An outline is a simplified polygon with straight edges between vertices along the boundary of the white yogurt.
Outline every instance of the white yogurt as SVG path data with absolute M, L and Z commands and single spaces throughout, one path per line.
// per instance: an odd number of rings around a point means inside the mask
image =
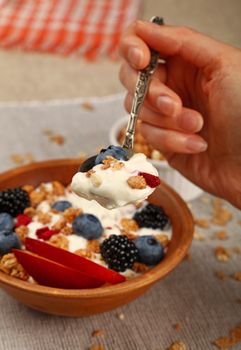
M 74 175 L 71 186 L 72 190 L 79 196 L 91 200 L 95 200 L 105 208 L 111 209 L 123 206 L 130 203 L 134 203 L 145 200 L 155 189 L 147 185 L 144 189 L 138 189 L 130 187 L 127 181 L 131 176 L 137 176 L 139 172 L 144 172 L 158 177 L 158 172 L 151 163 L 148 162 L 146 156 L 141 153 L 136 154 L 127 161 L 121 161 L 124 165 L 121 169 L 115 170 L 111 167 L 107 169 L 103 169 L 103 164 L 99 164 L 93 167 L 94 175 L 89 177 L 85 173 L 79 172 Z M 95 179 L 101 184 L 96 186 L 94 181 Z
M 83 212 L 95 215 L 100 220 L 103 227 L 103 233 L 99 241 L 101 242 L 112 234 L 118 235 L 122 234 L 121 218 L 132 218 L 136 210 L 135 205 L 131 204 L 111 210 L 109 210 L 103 207 L 94 200 L 90 201 L 80 197 L 66 189 L 64 196 L 56 196 L 56 201 L 61 200 L 66 200 L 70 202 L 74 208 L 81 208 Z M 38 215 L 33 216 L 33 221 L 28 226 L 28 236 L 37 240 L 36 230 L 41 228 L 47 226 L 51 229 L 54 224 L 61 218 L 61 213 L 57 214 L 47 210 L 50 206 L 47 201 L 43 201 L 38 205 L 37 209 L 48 213 L 51 217 L 51 221 L 47 224 L 43 224 L 38 221 Z M 88 240 L 74 233 L 66 236 L 69 243 L 68 251 L 74 252 L 80 249 L 87 249 Z M 171 230 L 163 232 L 164 231 L 148 228 L 140 228 L 139 230 L 134 232 L 137 236 L 148 235 L 156 236 L 164 232 L 170 239 L 171 235 Z M 101 265 L 107 267 L 107 263 L 102 259 L 100 254 L 93 254 L 92 260 Z M 136 276 L 137 273 L 129 269 L 122 274 L 130 278 Z M 48 183 L 44 185 L 48 188 Z

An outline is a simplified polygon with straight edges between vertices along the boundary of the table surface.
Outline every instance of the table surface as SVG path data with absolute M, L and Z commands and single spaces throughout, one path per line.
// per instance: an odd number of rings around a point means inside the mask
M 216 339 L 227 334 L 241 322 L 240 283 L 230 277 L 236 272 L 241 270 L 241 255 L 234 252 L 232 247 L 240 247 L 241 243 L 240 229 L 241 213 L 227 203 L 223 203 L 233 215 L 233 219 L 224 226 L 212 224 L 206 229 L 196 226 L 197 233 L 190 251 L 191 260 L 185 260 L 171 274 L 151 288 L 145 295 L 128 305 L 104 314 L 79 319 L 49 316 L 29 309 L 14 300 L 1 291 L 0 296 L 1 317 L 0 322 L 0 349 L 18 350 L 71 349 L 85 350 L 96 344 L 101 344 L 108 350 L 166 350 L 174 342 L 179 340 L 184 342 L 189 350 L 211 350 L 217 348 L 211 343 Z M 83 108 L 84 96 L 106 96 L 124 91 L 118 80 L 119 62 L 112 62 L 102 59 L 94 63 L 88 63 L 74 56 L 66 58 L 34 53 L 27 54 L 17 50 L 9 51 L 0 50 L 1 85 L 5 88 L 0 89 L 0 172 L 17 165 L 9 157 L 16 153 L 23 160 L 33 157 L 37 160 L 78 156 L 80 152 L 94 153 L 99 146 L 108 144 L 108 126 L 125 114 L 123 107 L 123 95 L 86 99 L 94 109 Z M 226 42 L 241 47 L 241 0 L 207 0 L 183 0 L 179 3 L 175 0 L 150 0 L 143 3 L 143 18 L 148 19 L 154 14 L 163 15 L 167 23 L 178 25 L 187 25 Z M 211 221 L 213 214 L 212 196 L 205 194 L 189 204 L 195 217 L 206 218 Z M 65 136 L 66 141 L 62 146 L 49 142 L 43 131 L 45 127 Z M 215 256 L 214 249 L 218 246 L 229 248 L 231 254 L 228 262 L 219 262 Z M 217 231 L 225 231 L 228 235 L 228 240 L 211 239 Z M 102 328 L 106 333 L 101 337 L 93 337 L 91 332 Z M 58 101 L 43 103 L 39 102 L 27 103 L 18 103 L 22 101 L 39 101 L 53 99 Z M 224 280 L 218 279 L 214 273 L 223 272 Z M 231 349 L 241 350 L 240 343 Z M 61 101 L 64 98 L 77 99 Z M 118 318 L 121 313 L 125 319 Z
M 174 342 L 178 340 L 183 341 L 189 350 L 211 350 L 217 348 L 211 343 L 218 338 L 227 334 L 241 322 L 240 282 L 230 277 L 236 272 L 240 271 L 241 255 L 234 252 L 232 247 L 241 247 L 240 225 L 241 219 L 241 212 L 225 203 L 223 204 L 233 215 L 233 219 L 224 226 L 212 224 L 206 229 L 196 226 L 196 235 L 190 251 L 191 260 L 185 260 L 169 275 L 155 285 L 143 296 L 131 303 L 111 312 L 84 318 L 68 318 L 45 315 L 27 308 L 0 291 L 0 307 L 1 311 L 0 326 L 0 349 L 9 350 L 21 349 L 28 350 L 58 349 L 86 350 L 95 344 L 103 344 L 106 350 L 138 350 L 142 349 L 153 350 L 166 350 Z M 23 156 L 30 152 L 36 160 L 77 156 L 80 151 L 92 153 L 101 145 L 108 145 L 108 129 L 105 125 L 110 125 L 125 113 L 122 106 L 123 95 L 104 98 L 90 99 L 78 99 L 74 101 L 7 105 L 0 105 L 0 118 L 1 122 L 0 137 L 0 171 L 10 169 L 14 164 L 10 158 L 11 154 L 17 153 Z M 205 194 L 189 204 L 194 216 L 198 218 L 205 218 L 211 221 L 213 208 L 211 196 Z M 47 128 L 64 136 L 66 141 L 63 145 L 50 143 L 42 130 Z M 231 256 L 227 262 L 219 262 L 213 252 L 218 245 L 230 249 Z M 214 234 L 219 231 L 227 231 L 228 240 L 212 239 Z M 92 332 L 99 329 L 105 330 L 104 336 L 93 337 Z M 220 280 L 214 274 L 219 271 L 223 272 L 226 279 Z M 233 350 L 241 349 L 240 342 Z M 89 105 L 93 109 L 86 109 L 86 101 Z M 124 315 L 123 321 L 119 317 L 120 313 Z M 197 240 L 203 236 L 205 240 Z

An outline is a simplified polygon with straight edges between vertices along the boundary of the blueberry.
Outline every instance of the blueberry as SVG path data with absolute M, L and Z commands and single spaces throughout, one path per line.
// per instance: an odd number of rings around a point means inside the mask
M 111 156 L 119 160 L 124 160 L 124 161 L 128 160 L 127 152 L 121 147 L 119 146 L 110 145 L 107 149 L 102 149 L 95 159 L 95 165 L 100 164 L 103 162 L 103 161 L 107 156 Z
M 76 217 L 73 222 L 72 225 L 75 234 L 76 234 L 83 237 L 88 240 L 97 239 L 102 235 L 103 229 L 102 225 L 98 218 L 95 216 L 91 214 L 83 214 Z
M 139 261 L 147 265 L 155 265 L 157 264 L 163 259 L 164 255 L 164 251 L 163 246 L 152 236 L 147 236 L 141 236 L 134 240 L 134 243 L 137 249 L 138 249 Z
M 12 248 L 15 248 L 20 249 L 21 245 L 20 241 L 16 233 L 14 232 L 4 231 L 0 231 L 0 255 L 2 255 L 6 254 L 10 252 Z
M 13 218 L 10 214 L 6 213 L 0 213 L 0 231 L 12 231 L 14 226 L 14 222 Z
M 58 210 L 58 211 L 63 212 L 67 209 L 73 206 L 72 205 L 69 201 L 63 200 L 61 200 L 56 202 L 52 205 L 52 208 Z

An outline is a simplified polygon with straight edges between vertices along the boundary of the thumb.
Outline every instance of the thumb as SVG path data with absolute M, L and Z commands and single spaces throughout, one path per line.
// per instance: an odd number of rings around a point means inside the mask
M 141 38 L 148 46 L 156 50 L 164 57 L 173 56 L 177 55 L 189 62 L 200 68 L 202 68 L 217 60 L 218 57 L 222 55 L 226 45 L 200 33 L 186 27 L 162 26 L 158 26 L 150 22 L 136 21 L 134 28 L 135 34 Z

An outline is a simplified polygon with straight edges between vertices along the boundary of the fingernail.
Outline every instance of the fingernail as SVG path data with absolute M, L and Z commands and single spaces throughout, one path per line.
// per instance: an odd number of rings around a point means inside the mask
M 189 151 L 194 152 L 203 152 L 207 150 L 208 146 L 208 144 L 204 141 L 200 140 L 196 140 L 189 138 L 191 139 L 187 139 L 186 143 L 186 147 Z
M 177 102 L 170 97 L 166 95 L 165 96 L 163 95 L 164 96 L 159 96 L 157 99 L 157 106 L 160 111 L 165 115 L 170 116 L 175 115 L 175 114 L 177 111 L 179 106 Z
M 188 131 L 192 132 L 196 132 L 200 130 L 201 130 L 203 124 L 202 119 L 191 116 L 186 115 L 185 117 L 180 118 L 179 125 L 182 129 Z
M 139 48 L 133 47 L 129 49 L 128 54 L 128 59 L 131 63 L 137 65 L 135 66 L 139 66 L 142 60 L 142 56 L 143 56 L 142 52 Z

